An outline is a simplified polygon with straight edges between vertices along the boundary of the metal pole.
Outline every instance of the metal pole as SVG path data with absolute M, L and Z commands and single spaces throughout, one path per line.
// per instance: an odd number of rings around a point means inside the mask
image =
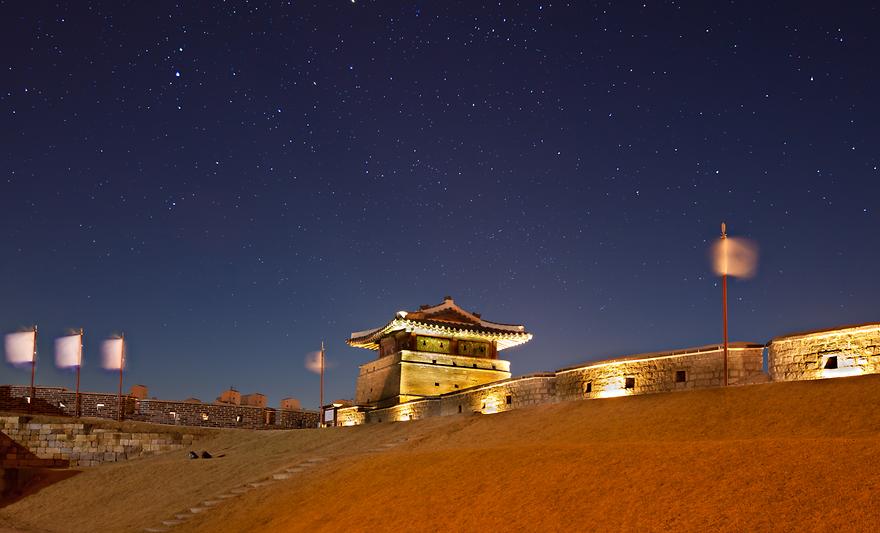
M 119 368 L 119 379 L 118 396 L 117 405 L 118 417 L 118 421 L 123 421 L 122 393 L 123 375 L 123 369 L 125 361 L 125 343 L 124 332 L 121 336 L 122 341 L 121 354 L 121 358 Z
M 324 423 L 324 399 L 323 401 L 324 393 L 324 376 L 325 354 L 324 342 L 322 341 L 321 345 L 320 360 L 320 395 L 319 400 L 320 404 L 319 407 L 321 419 L 319 422 L 319 427 L 323 427 Z
M 726 231 L 726 224 L 722 221 L 721 226 L 722 252 L 724 256 L 722 260 L 724 261 L 724 266 L 722 278 L 722 306 L 723 328 L 723 346 L 724 350 L 723 369 L 723 386 L 728 386 L 728 359 L 729 353 L 728 330 L 727 292 L 727 277 L 728 263 L 727 250 L 724 242 L 727 238 Z
M 33 405 L 35 401 L 35 371 L 37 356 L 37 338 L 38 330 L 37 325 L 34 325 L 34 340 L 33 345 L 32 366 L 30 386 L 30 396 L 28 404 L 28 412 L 31 412 Z
M 80 373 L 82 362 L 83 336 L 83 327 L 80 330 L 80 340 L 79 355 L 76 368 L 75 402 L 74 411 L 74 416 L 79 418 L 81 409 L 80 392 Z

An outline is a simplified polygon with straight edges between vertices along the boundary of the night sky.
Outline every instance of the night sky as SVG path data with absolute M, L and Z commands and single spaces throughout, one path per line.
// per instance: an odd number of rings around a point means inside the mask
M 447 1 L 409 3 L 329 0 L 318 2 L 225 3 L 115 2 L 0 2 L 0 117 L 0 327 L 5 332 L 37 323 L 41 331 L 37 384 L 73 386 L 73 376 L 52 368 L 51 339 L 71 328 L 86 328 L 83 390 L 115 392 L 115 377 L 98 370 L 98 340 L 124 330 L 129 345 L 126 384 L 144 383 L 157 398 L 213 400 L 226 387 L 268 394 L 271 406 L 286 395 L 316 407 L 319 381 L 303 367 L 306 354 L 328 343 L 327 399 L 353 397 L 357 368 L 375 354 L 344 345 L 349 332 L 384 325 L 398 310 L 439 303 L 445 295 L 489 320 L 524 324 L 535 336 L 531 343 L 502 353 L 516 375 L 625 354 L 715 343 L 721 340 L 720 286 L 706 254 L 724 219 L 731 234 L 756 240 L 762 252 L 757 277 L 730 283 L 731 340 L 761 342 L 792 331 L 880 320 L 880 204 L 880 42 L 877 6 L 853 3 L 834 9 L 827 3 L 559 3 Z M 3 366 L 0 383 L 27 383 L 29 372 Z

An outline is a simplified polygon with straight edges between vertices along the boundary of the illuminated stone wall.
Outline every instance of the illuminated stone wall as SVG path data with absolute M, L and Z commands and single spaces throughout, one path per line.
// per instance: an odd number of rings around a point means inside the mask
M 395 354 L 362 365 L 357 384 L 355 402 L 361 405 L 376 404 L 380 406 L 396 404 L 429 396 L 436 396 L 510 378 L 510 362 L 503 360 L 403 350 Z
M 584 365 L 548 373 L 499 380 L 382 408 L 358 412 L 357 408 L 339 409 L 338 425 L 418 420 L 425 417 L 475 413 L 490 414 L 531 406 L 568 400 L 588 399 L 714 387 L 721 386 L 723 371 L 723 349 L 718 345 L 676 351 L 652 353 Z M 734 343 L 729 346 L 729 381 L 731 385 L 754 383 L 768 381 L 763 371 L 763 344 Z M 441 375 L 437 370 L 446 368 L 439 359 L 441 355 L 410 352 L 403 356 L 412 358 L 408 369 L 404 360 L 404 377 L 408 371 L 425 374 L 414 376 L 422 383 L 429 383 Z M 482 360 L 483 365 L 502 361 Z
M 386 408 L 373 410 L 365 412 L 365 423 L 375 423 L 417 420 L 440 415 L 440 407 L 438 398 L 429 398 L 410 401 Z
M 807 380 L 858 375 L 873 373 L 880 373 L 880 323 L 777 337 L 769 343 L 768 363 L 769 372 L 773 381 Z
M 673 391 L 722 386 L 723 371 L 723 349 L 719 345 L 676 351 L 645 354 L 591 364 L 556 371 L 556 389 L 560 400 L 588 399 Z M 767 380 L 763 371 L 763 345 L 735 343 L 729 347 L 729 384 L 735 385 Z
M 342 426 L 348 426 L 361 425 L 365 423 L 365 413 L 355 405 L 351 407 L 345 407 L 337 409 L 337 425 Z
M 473 388 L 462 392 L 445 395 L 440 398 L 440 414 L 443 416 L 461 413 L 475 413 L 490 414 L 530 406 L 556 402 L 556 376 L 551 373 L 519 377 Z

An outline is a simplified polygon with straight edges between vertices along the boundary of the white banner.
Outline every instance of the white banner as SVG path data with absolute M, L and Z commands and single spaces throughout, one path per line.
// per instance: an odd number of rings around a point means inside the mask
M 117 370 L 123 367 L 124 363 L 123 354 L 123 346 L 124 340 L 120 338 L 114 338 L 103 341 L 101 349 L 102 359 L 102 367 L 109 370 Z
M 55 341 L 55 356 L 56 366 L 60 368 L 68 368 L 81 366 L 81 336 L 78 334 L 57 338 Z
M 31 364 L 34 360 L 34 346 L 36 331 L 26 331 L 24 332 L 10 333 L 5 336 L 5 347 L 6 361 L 14 365 Z
M 719 275 L 727 275 L 744 278 L 753 277 L 757 268 L 758 250 L 756 245 L 747 239 L 734 237 L 726 237 L 718 240 L 714 245 L 712 250 L 714 271 Z

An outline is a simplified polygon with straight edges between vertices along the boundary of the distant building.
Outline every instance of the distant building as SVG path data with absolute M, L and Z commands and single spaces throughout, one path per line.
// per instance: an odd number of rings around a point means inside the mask
M 140 384 L 136 384 L 131 387 L 129 394 L 130 396 L 140 400 L 147 399 L 148 397 L 148 387 Z
M 285 410 L 302 411 L 301 403 L 297 398 L 288 397 L 284 398 L 280 401 L 280 409 Z
M 194 397 L 189 397 L 183 401 L 184 403 L 199 404 L 203 402 L 199 399 Z
M 234 405 L 241 405 L 242 397 L 239 391 L 231 387 L 222 393 L 216 400 L 217 403 L 229 404 Z
M 253 393 L 249 394 L 240 396 L 240 405 L 265 408 L 267 404 L 267 400 L 266 396 L 260 393 Z

